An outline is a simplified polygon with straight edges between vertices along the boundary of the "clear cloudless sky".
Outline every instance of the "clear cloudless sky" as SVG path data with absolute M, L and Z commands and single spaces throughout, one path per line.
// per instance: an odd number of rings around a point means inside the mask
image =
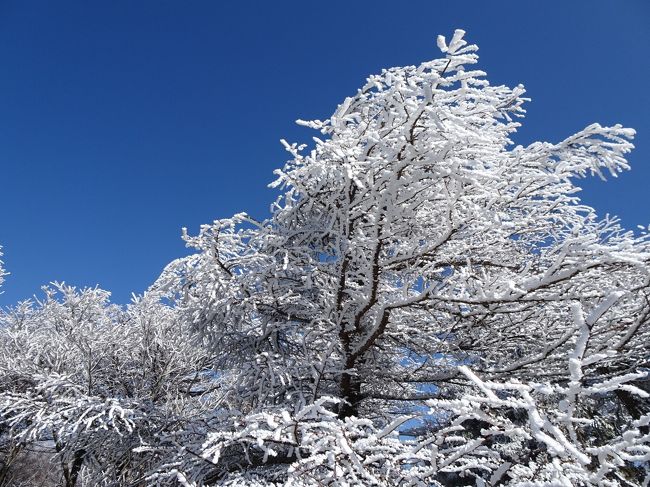
M 559 141 L 593 122 L 622 124 L 637 129 L 636 149 L 629 158 L 633 170 L 607 183 L 584 181 L 582 199 L 604 213 L 618 214 L 627 227 L 650 223 L 650 4 L 647 0 L 477 1 L 230 1 L 76 1 L 0 0 L 0 239 L 8 275 L 0 301 L 2 307 L 40 292 L 40 286 L 56 279 L 80 286 L 98 285 L 113 292 L 113 301 L 127 303 L 131 292 L 142 293 L 170 260 L 188 254 L 180 237 L 183 225 L 196 234 L 199 225 L 241 211 L 263 218 L 276 194 L 266 186 L 287 157 L 278 140 L 310 141 L 310 130 L 293 125 L 295 118 L 328 118 L 340 102 L 362 85 L 367 75 L 392 66 L 412 64 L 438 57 L 435 37 L 463 27 L 468 40 L 479 45 L 480 64 L 493 84 L 524 84 L 532 101 L 515 143 L 527 144 L 535 140 Z

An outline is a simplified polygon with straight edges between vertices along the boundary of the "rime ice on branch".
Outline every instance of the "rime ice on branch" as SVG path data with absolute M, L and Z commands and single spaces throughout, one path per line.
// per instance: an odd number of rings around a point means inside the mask
M 7 273 L 3 267 L 4 263 L 1 258 L 0 261 L 0 287 L 3 285 L 5 277 Z M 0 248 L 0 258 L 3 256 L 2 249 L 1 245 Z

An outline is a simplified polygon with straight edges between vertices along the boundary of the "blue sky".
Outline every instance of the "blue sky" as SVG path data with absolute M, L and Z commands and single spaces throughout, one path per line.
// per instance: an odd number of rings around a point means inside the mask
M 593 122 L 620 123 L 637 129 L 636 149 L 629 159 L 634 170 L 609 183 L 585 181 L 583 199 L 600 211 L 619 215 L 627 227 L 650 223 L 648 196 L 650 188 L 650 1 L 519 1 L 323 2 L 112 1 L 108 2 L 0 0 L 0 239 L 9 276 L 0 299 L 0 307 L 37 294 L 41 285 L 57 279 L 81 286 L 97 284 L 113 292 L 114 301 L 127 302 L 132 291 L 142 292 L 170 260 L 188 253 L 180 237 L 181 226 L 196 234 L 199 225 L 241 211 L 264 218 L 275 195 L 266 186 L 287 158 L 278 140 L 308 141 L 309 130 L 292 125 L 296 118 L 327 118 L 346 96 L 354 93 L 368 75 L 386 67 L 416 63 L 439 56 L 434 40 L 439 33 L 450 35 L 457 26 L 466 30 L 468 40 L 480 45 L 481 65 L 493 84 L 525 84 L 532 101 L 516 142 L 525 144 L 538 139 L 557 141 Z

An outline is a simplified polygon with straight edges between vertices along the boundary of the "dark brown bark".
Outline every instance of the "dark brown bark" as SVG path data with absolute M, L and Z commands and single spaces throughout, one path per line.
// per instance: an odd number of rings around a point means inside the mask
M 361 381 L 351 373 L 348 368 L 348 371 L 344 372 L 340 384 L 340 390 L 341 398 L 345 401 L 339 406 L 338 417 L 342 419 L 353 416 L 358 416 L 358 408 L 361 397 Z

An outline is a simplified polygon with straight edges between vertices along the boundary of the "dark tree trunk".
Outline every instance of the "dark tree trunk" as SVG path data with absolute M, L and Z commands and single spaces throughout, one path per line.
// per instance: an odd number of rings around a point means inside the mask
M 65 483 L 65 487 L 75 487 L 77 482 L 79 473 L 83 464 L 84 459 L 86 454 L 85 450 L 82 449 L 75 451 L 73 460 L 71 464 L 62 464 Z
M 361 387 L 361 382 L 358 377 L 355 377 L 351 371 L 355 366 L 354 361 L 349 360 L 346 364 L 346 370 L 342 375 L 340 385 L 340 396 L 345 402 L 339 405 L 338 416 L 341 419 L 353 416 L 358 416 L 359 414 L 358 408 L 360 399 Z

